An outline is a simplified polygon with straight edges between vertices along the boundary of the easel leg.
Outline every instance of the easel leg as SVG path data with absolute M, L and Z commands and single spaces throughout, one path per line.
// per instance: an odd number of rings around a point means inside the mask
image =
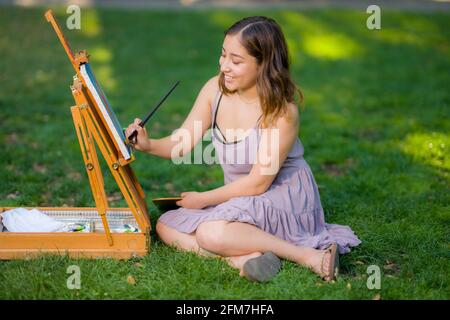
M 79 142 L 86 168 L 95 203 L 101 217 L 109 245 L 113 246 L 113 241 L 106 216 L 106 211 L 108 207 L 107 199 L 104 187 L 104 181 L 97 155 L 93 139 L 83 120 L 80 110 L 78 106 L 75 106 L 71 108 L 73 118 Z
M 141 230 L 146 233 L 149 233 L 151 224 L 148 215 L 148 210 L 145 201 L 145 195 L 132 170 L 129 165 L 120 165 L 110 144 L 105 142 L 109 141 L 102 131 L 98 128 L 93 121 L 96 117 L 89 108 L 84 109 L 81 113 L 86 122 L 87 127 L 91 128 L 90 132 L 96 143 L 103 155 L 110 169 L 112 174 L 118 185 L 125 200 L 135 216 L 139 226 L 148 225 L 148 230 Z

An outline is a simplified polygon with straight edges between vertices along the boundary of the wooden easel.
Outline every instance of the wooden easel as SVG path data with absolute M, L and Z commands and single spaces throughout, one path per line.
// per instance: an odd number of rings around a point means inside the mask
M 91 91 L 87 90 L 87 86 L 80 74 L 80 65 L 88 62 L 88 55 L 86 51 L 81 51 L 74 56 L 51 10 L 45 13 L 46 20 L 51 23 L 77 74 L 74 78 L 71 88 L 76 104 L 71 110 L 79 142 L 96 206 L 104 224 L 104 228 L 108 241 L 112 246 L 112 240 L 106 216 L 106 211 L 108 204 L 104 186 L 104 181 L 94 143 L 95 141 L 107 163 L 109 168 L 137 222 L 143 231 L 149 232 L 150 224 L 144 192 L 129 165 L 135 159 L 133 155 L 128 161 L 119 155 L 117 143 L 111 137 L 112 135 L 94 99 Z
M 110 128 L 85 80 L 80 72 L 80 67 L 88 62 L 88 55 L 86 51 L 81 51 L 74 55 L 59 26 L 51 10 L 45 13 L 46 20 L 51 23 L 76 72 L 71 89 L 76 105 L 71 108 L 72 115 L 96 208 L 38 208 L 45 212 L 64 212 L 76 214 L 81 211 L 86 212 L 97 212 L 100 216 L 103 225 L 104 233 L 81 234 L 73 233 L 0 233 L 0 259 L 11 259 L 27 257 L 31 254 L 46 252 L 65 254 L 76 257 L 96 257 L 103 256 L 119 258 L 126 258 L 145 255 L 149 249 L 151 226 L 144 192 L 129 164 L 136 159 L 133 155 L 127 159 L 124 158 Z M 107 164 L 129 208 L 109 208 L 104 185 L 104 180 L 97 154 L 95 145 L 97 145 Z M 122 211 L 131 212 L 139 228 L 139 233 L 112 233 L 108 221 L 108 213 L 114 214 Z M 13 208 L 0 208 L 1 212 Z

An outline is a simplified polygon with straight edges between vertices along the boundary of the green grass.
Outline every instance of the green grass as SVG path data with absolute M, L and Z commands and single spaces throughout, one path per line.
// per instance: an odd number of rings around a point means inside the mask
M 382 12 L 382 31 L 370 31 L 365 28 L 366 13 L 353 10 L 269 11 L 124 11 L 103 9 L 82 11 L 82 30 L 65 32 L 74 50 L 88 49 L 95 72 L 123 126 L 145 113 L 177 79 L 182 84 L 151 121 L 149 132 L 152 137 L 166 136 L 181 125 L 203 83 L 217 72 L 223 30 L 233 22 L 246 15 L 265 14 L 277 19 L 285 31 L 292 54 L 293 77 L 304 90 L 306 101 L 299 134 L 305 147 L 305 158 L 311 166 L 319 185 L 327 222 L 350 225 L 363 243 L 341 259 L 342 275 L 335 283 L 325 284 L 309 271 L 286 261 L 278 277 L 268 284 L 251 284 L 220 260 L 199 258 L 193 254 L 178 252 L 165 246 L 153 235 L 152 252 L 140 261 L 72 260 L 65 257 L 43 257 L 36 260 L 0 262 L 0 299 L 105 299 L 370 299 L 379 293 L 382 299 L 450 299 L 449 229 L 449 170 L 450 44 L 449 13 Z M 44 10 L 3 7 L 0 13 L 0 128 L 0 206 L 94 206 L 69 110 L 74 103 L 69 87 L 74 72 L 52 30 L 43 17 Z M 223 181 L 219 165 L 174 165 L 168 160 L 138 154 L 133 167 L 145 191 L 154 225 L 159 215 L 150 198 L 192 190 L 202 191 L 220 186 Z M 369 290 L 366 285 L 368 265 L 379 265 L 382 272 L 381 290 Z M 81 290 L 68 290 L 66 268 L 73 263 L 81 267 Z M 107 193 L 117 195 L 118 191 L 111 176 L 106 175 Z M 65 10 L 57 10 L 60 23 L 64 26 Z M 137 280 L 134 286 L 126 281 L 130 274 Z M 115 200 L 111 205 L 124 206 L 123 200 Z

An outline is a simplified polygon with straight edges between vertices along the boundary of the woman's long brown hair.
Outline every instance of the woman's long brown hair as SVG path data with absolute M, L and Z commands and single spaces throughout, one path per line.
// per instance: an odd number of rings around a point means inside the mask
M 290 63 L 286 41 L 283 33 L 276 21 L 270 18 L 259 16 L 245 18 L 237 22 L 225 31 L 225 35 L 235 35 L 240 33 L 241 43 L 250 55 L 256 58 L 261 71 L 257 78 L 257 90 L 261 100 L 261 106 L 263 114 L 262 119 L 262 124 L 264 128 L 275 124 L 276 120 L 287 113 L 287 104 L 295 101 L 295 94 L 299 93 L 299 103 L 301 104 L 303 100 L 303 94 L 291 79 L 290 70 Z M 221 91 L 225 94 L 235 93 L 226 88 L 224 77 L 222 71 L 219 76 L 219 84 Z

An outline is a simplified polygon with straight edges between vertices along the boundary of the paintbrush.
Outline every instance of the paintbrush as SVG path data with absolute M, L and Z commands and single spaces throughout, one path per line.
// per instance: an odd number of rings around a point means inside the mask
M 144 127 L 145 125 L 152 116 L 167 98 L 173 91 L 180 82 L 181 81 L 177 81 L 174 85 L 169 91 L 160 101 L 146 117 L 139 125 L 139 126 Z M 133 145 L 136 144 L 137 140 L 137 132 L 136 130 L 131 133 L 131 134 L 126 140 L 125 144 L 129 144 Z

